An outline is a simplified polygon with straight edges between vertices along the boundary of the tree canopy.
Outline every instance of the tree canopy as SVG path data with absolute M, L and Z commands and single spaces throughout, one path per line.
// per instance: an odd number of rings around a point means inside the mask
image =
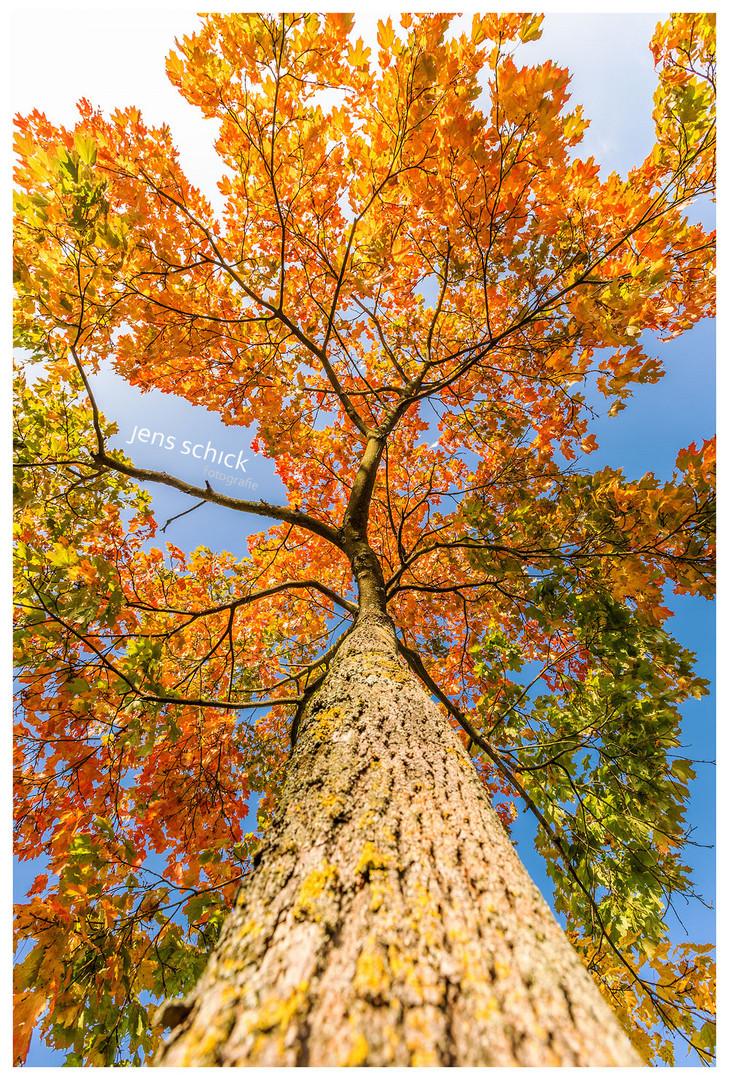
M 457 35 L 443 13 L 380 22 L 376 56 L 356 37 L 351 15 L 211 15 L 168 56 L 168 75 L 183 96 L 219 124 L 223 214 L 186 180 L 168 128 L 149 129 L 134 108 L 104 116 L 82 100 L 75 129 L 56 127 L 39 111 L 18 119 L 16 186 L 16 478 L 17 854 L 48 862 L 17 914 L 17 935 L 30 946 L 17 969 L 17 1061 L 24 1060 L 34 1026 L 77 1066 L 147 1061 L 159 1034 L 150 1023 L 156 1002 L 186 992 L 199 974 L 259 841 L 242 827 L 256 792 L 261 830 L 271 815 L 301 711 L 363 603 L 385 602 L 404 656 L 462 734 L 507 829 L 521 805 L 537 819 L 537 840 L 571 939 L 645 1058 L 670 1062 L 677 1034 L 709 1062 L 713 1046 L 711 946 L 671 940 L 666 920 L 675 896 L 693 893 L 684 813 L 693 769 L 680 744 L 680 704 L 707 691 L 688 652 L 664 630 L 666 590 L 709 597 L 713 586 L 714 442 L 700 438 L 680 452 L 670 480 L 587 467 L 596 389 L 614 416 L 637 384 L 657 382 L 662 367 L 640 344 L 644 331 L 674 338 L 714 312 L 714 237 L 685 216 L 690 202 L 714 191 L 714 22 L 709 14 L 674 15 L 656 30 L 655 146 L 625 178 L 578 156 L 586 121 L 568 102 L 568 71 L 551 63 L 519 67 L 513 48 L 540 35 L 539 15 L 485 15 Z M 255 451 L 273 458 L 289 497 L 278 507 L 142 468 L 109 444 L 114 432 L 89 377 L 107 365 L 141 390 L 156 389 L 204 404 L 228 424 L 255 427 Z M 230 552 L 160 546 L 145 486 L 152 482 L 228 508 L 245 530 L 259 516 L 262 529 Z

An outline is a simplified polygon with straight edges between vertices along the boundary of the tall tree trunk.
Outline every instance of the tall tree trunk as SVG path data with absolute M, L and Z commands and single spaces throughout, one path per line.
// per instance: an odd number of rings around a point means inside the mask
M 186 1006 L 167 1011 L 166 1022 L 178 1022 L 155 1063 L 165 1066 L 382 1066 L 513 1066 L 638 1065 L 642 1063 L 519 860 L 457 735 L 398 657 L 389 621 L 374 616 L 359 620 L 307 710 L 276 815 L 251 878 L 239 896 L 206 971 Z

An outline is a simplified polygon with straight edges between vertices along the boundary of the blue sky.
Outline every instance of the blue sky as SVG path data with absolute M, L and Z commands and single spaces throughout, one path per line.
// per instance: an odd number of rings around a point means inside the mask
M 79 18 L 60 8 L 16 12 L 13 21 L 12 103 L 15 112 L 39 108 L 57 123 L 73 124 L 76 100 L 83 95 L 106 110 L 129 104 L 139 105 L 148 123 L 170 123 L 190 179 L 215 197 L 218 162 L 211 148 L 214 127 L 176 94 L 164 77 L 164 59 L 176 36 L 193 31 L 199 19 L 187 9 L 138 8 L 78 9 Z M 593 156 L 607 170 L 625 172 L 644 158 L 652 143 L 652 95 L 656 80 L 648 43 L 661 12 L 646 14 L 548 14 L 541 40 L 521 47 L 520 60 L 530 64 L 549 58 L 571 69 L 573 102 L 582 104 L 592 124 L 578 153 Z M 589 467 L 621 466 L 630 477 L 652 470 L 662 479 L 670 477 L 678 450 L 715 432 L 713 326 L 707 322 L 680 339 L 654 346 L 668 373 L 659 385 L 639 387 L 626 410 L 614 418 L 600 418 L 593 427 L 601 447 L 589 459 Z M 110 373 L 97 379 L 97 394 L 101 409 L 120 426 L 117 441 L 138 465 L 161 468 L 201 485 L 205 480 L 201 461 L 180 452 L 184 440 L 248 457 L 243 475 L 257 485 L 254 496 L 277 503 L 286 496 L 271 463 L 250 451 L 251 432 L 225 426 L 203 408 L 154 392 L 143 396 Z M 239 551 L 242 515 L 207 505 L 170 526 L 164 538 L 187 550 L 199 544 Z M 667 605 L 677 612 L 668 629 L 698 655 L 698 674 L 715 679 L 713 607 L 700 599 L 669 597 Z M 693 757 L 714 759 L 714 711 L 711 699 L 686 706 L 683 729 Z M 714 844 L 714 769 L 700 767 L 689 814 L 702 844 Z M 711 901 L 714 894 L 714 850 L 698 848 L 691 854 L 699 890 Z M 714 940 L 714 914 L 694 905 L 686 912 L 687 940 Z M 526 821 L 517 825 L 518 851 L 539 886 L 550 897 L 550 886 L 530 849 L 531 826 Z M 168 489 L 154 490 L 154 511 L 159 523 L 189 507 L 190 501 Z M 127 441 L 142 427 L 176 436 L 173 451 Z M 60 1065 L 62 1056 L 51 1054 L 35 1040 L 28 1065 Z M 16 890 L 21 896 L 38 869 L 18 872 Z M 694 210 L 710 224 L 711 205 Z M 249 531 L 259 531 L 262 521 L 252 519 Z M 358 32 L 372 33 L 371 18 Z

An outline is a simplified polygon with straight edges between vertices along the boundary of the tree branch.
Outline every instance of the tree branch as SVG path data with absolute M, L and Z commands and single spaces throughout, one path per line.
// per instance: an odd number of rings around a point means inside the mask
M 209 484 L 203 489 L 164 472 L 139 468 L 121 461 L 108 453 L 101 426 L 99 410 L 87 376 L 73 345 L 70 351 L 85 387 L 92 409 L 93 424 L 97 439 L 98 450 L 91 453 L 92 460 L 97 464 L 146 483 L 158 483 L 172 487 L 199 500 L 264 517 L 273 518 L 302 528 L 323 538 L 343 550 L 338 532 L 326 524 L 303 512 L 265 502 L 238 499 L 216 492 Z

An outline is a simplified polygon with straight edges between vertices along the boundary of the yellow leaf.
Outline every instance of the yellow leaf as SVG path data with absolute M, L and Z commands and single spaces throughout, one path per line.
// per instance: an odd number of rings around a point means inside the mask
M 519 32 L 519 37 L 521 41 L 526 42 L 539 39 L 542 33 L 541 26 L 543 15 L 539 14 L 534 14 L 529 17 Z

